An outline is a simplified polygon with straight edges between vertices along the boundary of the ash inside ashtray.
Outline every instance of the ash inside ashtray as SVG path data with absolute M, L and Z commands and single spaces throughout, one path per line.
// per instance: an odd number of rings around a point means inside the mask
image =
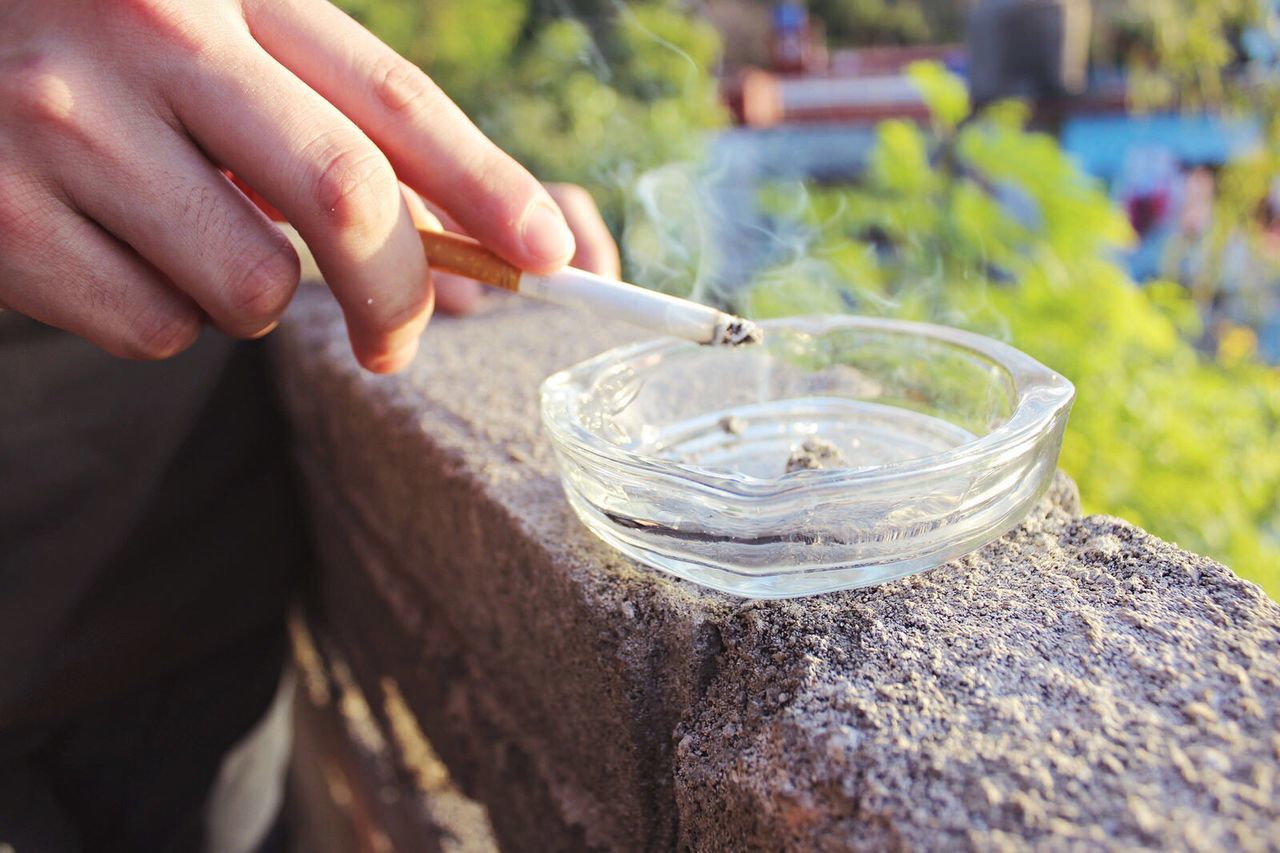
M 800 447 L 792 451 L 786 462 L 785 472 L 790 473 L 802 470 L 818 470 L 836 468 L 849 468 L 849 464 L 835 444 L 825 439 L 817 437 L 811 437 L 804 440 Z

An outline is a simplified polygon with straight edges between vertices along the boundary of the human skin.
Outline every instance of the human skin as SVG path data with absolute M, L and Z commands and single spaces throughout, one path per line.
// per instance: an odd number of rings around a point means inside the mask
M 619 278 L 621 271 L 620 259 L 617 247 L 594 201 L 588 192 L 580 186 L 561 183 L 549 183 L 544 186 L 560 208 L 575 239 L 576 250 L 570 265 L 612 278 Z M 432 275 L 435 287 L 437 309 L 450 314 L 464 314 L 472 309 L 486 288 L 478 282 L 448 273 L 437 272 Z M 406 197 L 415 225 L 431 228 L 439 227 L 456 232 L 466 231 L 445 212 L 436 206 L 428 204 L 406 188 Z
M 117 356 L 148 359 L 168 358 L 194 343 L 205 321 L 236 337 L 257 338 L 274 327 L 298 285 L 299 261 L 287 239 L 226 175 L 227 170 L 281 213 L 299 231 L 343 309 L 354 354 L 369 370 L 391 373 L 411 360 L 434 305 L 433 287 L 414 225 L 415 191 L 454 228 L 470 234 L 519 267 L 544 274 L 570 261 L 616 275 L 617 254 L 588 196 L 577 187 L 544 187 L 487 139 L 427 76 L 325 0 L 0 0 L 0 305 L 84 337 Z M 445 309 L 464 309 L 476 298 L 477 286 L 452 282 L 440 300 Z

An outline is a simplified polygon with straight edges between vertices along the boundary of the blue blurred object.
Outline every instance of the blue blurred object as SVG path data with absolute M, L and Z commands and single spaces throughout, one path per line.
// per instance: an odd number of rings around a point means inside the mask
M 1280 317 L 1274 314 L 1265 319 L 1258 331 L 1259 343 L 1259 355 L 1264 362 L 1270 364 L 1280 364 Z
M 1138 282 L 1159 276 L 1167 242 L 1174 233 L 1183 201 L 1184 177 L 1180 170 L 1179 159 L 1168 145 L 1143 142 L 1136 142 L 1125 148 L 1122 163 L 1111 184 L 1112 197 L 1124 211 L 1140 241 L 1137 247 L 1125 256 L 1131 274 Z
M 1251 120 L 1228 120 L 1205 114 L 1161 114 L 1144 116 L 1110 115 L 1077 115 L 1066 120 L 1062 132 L 1062 145 L 1084 170 L 1110 184 L 1116 177 L 1130 149 L 1135 146 L 1158 146 L 1166 148 L 1181 165 L 1220 165 L 1258 146 L 1261 141 L 1261 132 L 1256 122 Z
M 807 19 L 807 12 L 804 6 L 793 2 L 780 2 L 773 9 L 773 24 L 776 31 L 789 33 L 800 30 Z
M 782 126 L 763 130 L 739 128 L 722 132 L 713 139 L 707 162 L 714 164 L 706 178 L 709 229 L 719 250 L 717 265 L 704 271 L 714 286 L 725 291 L 751 280 L 757 273 L 787 255 L 804 240 L 786 232 L 786 224 L 774 221 L 758 207 L 759 190 L 770 182 L 781 181 L 798 187 L 805 182 L 840 184 L 854 182 L 863 171 L 876 142 L 875 125 L 861 124 Z
M 1139 234 L 1140 243 L 1123 258 L 1135 280 L 1143 281 L 1159 275 L 1167 241 L 1172 236 L 1181 204 L 1182 177 L 1178 170 L 1203 166 L 1218 167 L 1260 146 L 1262 134 L 1255 120 L 1227 119 L 1206 114 L 1169 114 L 1146 115 L 1079 115 L 1069 118 L 1062 128 L 1063 147 L 1084 171 L 1105 182 Z

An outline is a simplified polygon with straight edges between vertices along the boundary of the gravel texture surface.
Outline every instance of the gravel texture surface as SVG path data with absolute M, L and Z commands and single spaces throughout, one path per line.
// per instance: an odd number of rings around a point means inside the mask
M 485 804 L 504 849 L 622 849 L 769 850 L 1011 848 L 1276 849 L 1280 841 L 1280 607 L 1229 571 L 1110 517 L 1080 517 L 1074 486 L 1063 476 L 1023 526 L 965 559 L 883 587 L 786 602 L 749 602 L 713 593 L 633 564 L 592 538 L 567 508 L 537 415 L 537 387 L 548 373 L 640 334 L 557 309 L 496 298 L 475 318 L 433 321 L 416 364 L 400 377 L 376 377 L 359 371 L 349 354 L 339 316 L 323 290 L 306 287 L 275 340 L 281 386 L 295 423 L 323 559 L 315 630 L 343 647 L 355 676 L 372 696 L 391 683 L 462 789 Z

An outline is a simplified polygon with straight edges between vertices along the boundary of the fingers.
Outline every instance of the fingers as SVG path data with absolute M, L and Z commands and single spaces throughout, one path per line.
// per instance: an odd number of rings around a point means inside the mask
M 236 337 L 258 337 L 274 327 L 295 292 L 300 274 L 298 257 L 283 234 L 186 140 L 159 121 L 151 131 L 124 140 L 120 146 L 105 145 L 85 166 L 59 177 L 78 208 L 133 248 L 203 309 L 221 330 Z
M 573 266 L 611 278 L 618 278 L 621 274 L 620 258 L 617 246 L 592 197 L 583 187 L 570 184 L 549 184 L 545 187 L 558 204 L 575 236 L 577 249 L 572 261 Z
M 456 222 L 450 220 L 449 227 L 442 221 L 451 219 L 442 211 L 433 211 L 427 203 L 411 187 L 401 184 L 401 192 L 415 226 L 419 230 L 439 231 L 446 230 L 458 230 Z
M 433 279 L 436 296 L 436 307 L 447 314 L 461 315 L 472 311 L 483 296 L 484 286 L 478 282 L 461 276 L 440 272 L 433 272 Z M 441 209 L 433 210 L 418 194 L 408 187 L 402 187 L 406 202 L 417 227 L 421 229 L 464 232 L 460 225 Z
M 437 308 L 445 314 L 459 316 L 467 314 L 474 310 L 484 295 L 484 286 L 476 281 L 452 274 L 439 273 L 435 274 L 436 302 Z
M 373 143 L 340 112 L 251 43 L 231 52 L 221 67 L 179 81 L 170 96 L 173 110 L 185 127 L 209 154 L 262 194 L 301 233 L 344 311 L 354 352 L 364 366 L 378 372 L 395 371 L 411 360 L 432 309 L 432 291 L 420 242 L 390 164 Z
M 0 302 L 8 308 L 91 341 L 116 356 L 138 359 L 164 359 L 184 350 L 197 340 L 204 320 L 201 312 L 128 248 L 77 213 L 49 197 L 22 191 L 22 181 L 0 178 Z
M 452 215 L 466 231 L 516 265 L 535 272 L 552 272 L 574 256 L 574 238 L 550 196 L 531 175 L 489 141 L 427 76 L 325 0 L 249 0 L 245 14 L 253 35 L 264 48 L 352 119 L 386 153 L 401 178 Z
M 575 237 L 577 250 L 572 262 L 573 266 L 613 278 L 620 276 L 620 261 L 617 247 L 591 195 L 582 187 L 569 184 L 547 184 L 546 189 L 562 210 Z M 440 273 L 434 275 L 437 307 L 446 313 L 462 314 L 472 310 L 483 294 L 483 286 L 467 278 Z M 442 210 L 434 209 L 410 189 L 404 187 L 405 199 L 418 228 L 464 232 L 459 223 Z

